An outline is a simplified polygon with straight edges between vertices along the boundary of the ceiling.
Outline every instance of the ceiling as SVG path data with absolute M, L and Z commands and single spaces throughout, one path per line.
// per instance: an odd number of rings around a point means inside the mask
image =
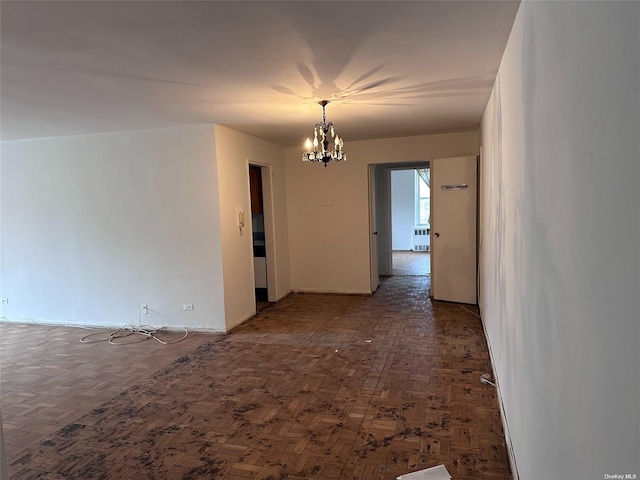
M 36 2 L 3 0 L 0 4 L 0 128 L 2 140 L 117 131 L 209 123 L 222 124 L 284 146 L 301 145 L 323 113 L 317 101 L 328 98 L 327 117 L 344 141 L 474 130 L 479 125 L 519 3 L 507 1 L 338 1 L 251 2 L 239 1 L 104 1 Z

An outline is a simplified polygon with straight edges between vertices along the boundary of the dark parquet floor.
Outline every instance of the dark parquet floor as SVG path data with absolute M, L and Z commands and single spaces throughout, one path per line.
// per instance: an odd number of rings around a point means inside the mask
M 479 317 L 458 305 L 428 300 L 428 276 L 400 276 L 387 279 L 374 296 L 303 294 L 290 296 L 228 334 L 190 337 L 193 344 L 113 347 L 119 349 L 149 348 L 148 357 L 160 348 L 177 355 L 172 362 L 115 392 L 73 418 L 54 408 L 59 428 L 22 449 L 14 446 L 21 419 L 31 411 L 16 409 L 10 394 L 20 372 L 49 367 L 38 362 L 38 349 L 32 352 L 32 367 L 10 368 L 14 359 L 5 347 L 2 359 L 2 415 L 11 428 L 5 431 L 11 476 L 15 479 L 304 479 L 393 479 L 404 473 L 444 463 L 454 479 L 511 479 L 495 388 L 480 383 L 480 374 L 491 371 L 488 352 Z M 101 376 L 104 357 L 96 356 L 93 367 L 81 366 L 73 373 L 78 380 L 60 384 L 71 405 L 75 396 L 88 394 L 82 379 L 82 367 Z M 92 346 L 77 342 L 78 329 L 69 329 L 76 337 L 60 335 L 67 355 L 88 351 Z M 11 325 L 4 325 L 2 342 L 15 346 Z M 116 359 L 111 358 L 104 368 L 117 372 Z M 106 380 L 94 389 L 117 388 Z M 40 400 L 41 410 L 47 410 L 46 399 Z M 35 385 L 29 395 L 40 395 Z

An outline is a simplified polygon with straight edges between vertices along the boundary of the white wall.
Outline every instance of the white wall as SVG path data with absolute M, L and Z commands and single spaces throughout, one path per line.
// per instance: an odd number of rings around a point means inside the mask
M 368 186 L 368 164 L 407 162 L 477 154 L 478 132 L 461 133 L 349 142 L 346 138 L 345 149 L 348 155 L 348 162 L 333 163 L 325 166 L 301 161 L 302 148 L 292 147 L 285 149 L 287 197 L 291 275 L 292 289 L 307 291 L 328 291 L 350 293 L 370 293 Z M 333 119 L 337 124 L 339 129 L 339 119 Z
M 635 2 L 522 2 L 482 124 L 481 217 L 481 305 L 518 470 L 522 479 L 602 479 L 614 474 L 640 474 L 639 409 L 640 227 L 639 116 L 639 4 Z
M 269 289 L 269 298 L 273 300 L 280 299 L 291 291 L 289 270 L 287 211 L 284 159 L 284 149 L 276 145 L 216 124 L 216 155 L 218 166 L 220 193 L 220 208 L 224 280 L 224 293 L 226 326 L 229 330 L 255 314 L 254 272 L 251 229 L 249 220 L 242 236 L 237 226 L 236 211 L 238 207 L 245 211 L 247 221 L 251 218 L 249 182 L 249 163 L 269 166 L 271 171 L 271 180 L 263 183 L 263 190 L 272 190 L 272 203 L 265 197 L 265 221 L 267 257 L 275 262 L 267 264 Z M 269 243 L 269 228 L 273 233 L 276 242 Z
M 182 326 L 220 331 L 225 330 L 218 186 L 213 125 L 7 142 L 1 142 L 1 246 L 0 295 L 10 301 L 2 307 L 2 316 L 9 320 L 117 326 L 137 322 L 140 304 L 148 304 L 151 313 L 142 320 L 154 326 Z M 194 311 L 183 311 L 183 303 L 194 303 Z
M 405 170 L 391 170 L 391 204 L 392 226 L 392 250 L 412 250 L 412 231 L 415 224 L 416 195 L 415 174 L 415 169 L 409 169 Z

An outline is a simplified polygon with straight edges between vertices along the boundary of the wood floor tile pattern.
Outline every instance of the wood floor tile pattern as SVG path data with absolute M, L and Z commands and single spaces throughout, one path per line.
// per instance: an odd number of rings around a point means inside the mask
M 430 275 L 431 269 L 430 256 L 430 252 L 398 251 L 392 251 L 392 275 Z
M 79 341 L 82 337 L 97 331 L 88 329 L 6 323 L 0 323 L 0 403 L 8 457 L 12 458 L 28 447 L 84 415 L 121 392 L 143 380 L 196 347 L 209 342 L 213 335 L 190 333 L 184 341 L 165 347 L 153 339 L 127 346 L 114 346 L 107 343 L 84 344 Z M 183 334 L 171 332 L 159 334 L 164 341 L 179 340 Z M 89 340 L 108 338 L 104 335 L 92 336 Z M 138 341 L 134 337 L 120 340 L 125 342 Z
M 50 417 L 62 427 L 19 453 L 11 445 L 14 440 L 7 434 L 12 479 L 214 479 L 393 479 L 401 474 L 443 463 L 455 479 L 511 479 L 495 389 L 479 382 L 480 374 L 491 370 L 480 319 L 457 305 L 427 299 L 428 277 L 390 277 L 373 296 L 303 294 L 289 297 L 225 336 L 217 336 L 177 358 L 174 362 L 119 393 L 84 415 L 71 419 L 57 409 Z M 74 381 L 63 379 L 60 385 L 68 387 L 69 403 L 86 388 L 77 388 Z M 100 355 L 87 368 L 102 376 Z M 67 355 L 87 347 L 81 344 L 68 345 Z M 10 371 L 8 384 L 24 369 Z M 29 411 L 12 410 L 12 416 L 28 415 Z M 3 357 L 3 378 L 6 362 L 12 365 L 14 359 Z M 44 396 L 41 409 L 49 409 Z M 28 394 L 38 396 L 37 387 Z M 6 417 L 5 422 L 20 422 Z

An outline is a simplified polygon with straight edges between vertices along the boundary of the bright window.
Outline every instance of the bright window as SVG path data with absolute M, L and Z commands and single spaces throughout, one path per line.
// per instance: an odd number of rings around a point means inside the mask
M 429 227 L 430 215 L 430 174 L 429 169 L 416 169 L 415 177 L 416 179 L 416 225 L 423 225 Z

